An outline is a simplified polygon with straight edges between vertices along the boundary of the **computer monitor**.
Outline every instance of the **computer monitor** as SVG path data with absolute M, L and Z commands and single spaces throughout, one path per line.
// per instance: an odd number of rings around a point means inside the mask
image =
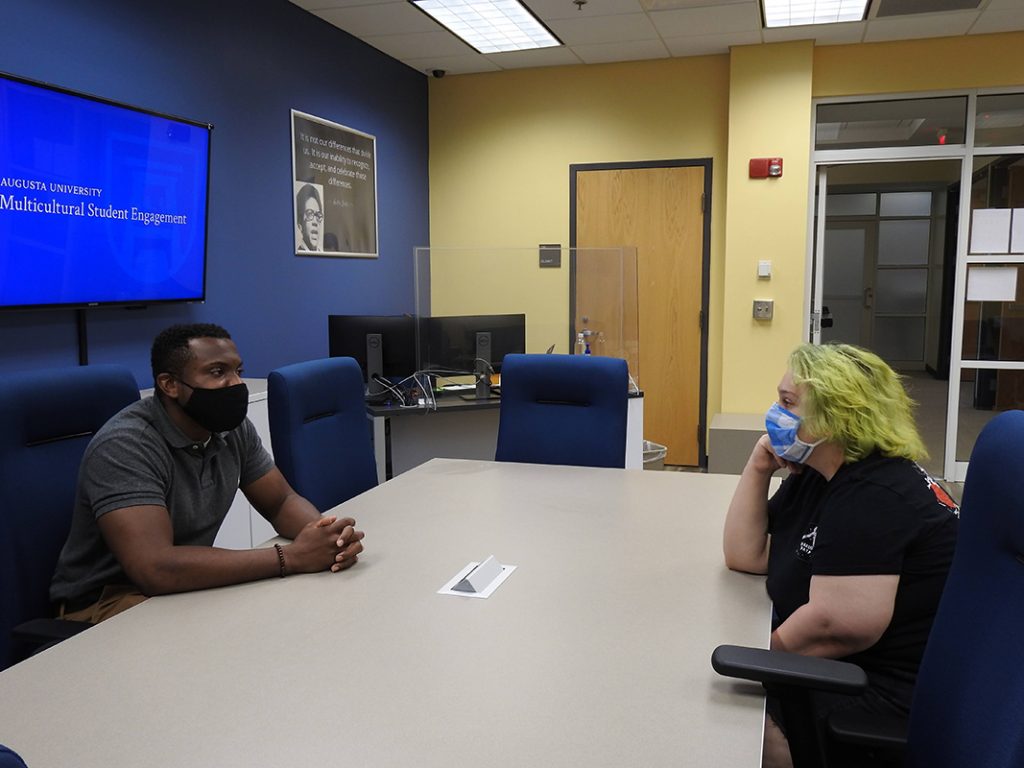
M 411 316 L 370 316 L 328 315 L 329 356 L 351 356 L 359 364 L 367 383 L 367 398 L 387 396 L 388 390 L 376 377 L 398 382 L 416 372 L 416 346 L 415 319 Z
M 422 369 L 426 371 L 471 374 L 486 374 L 500 371 L 501 361 L 507 353 L 525 353 L 525 314 L 448 316 L 423 318 L 421 345 Z

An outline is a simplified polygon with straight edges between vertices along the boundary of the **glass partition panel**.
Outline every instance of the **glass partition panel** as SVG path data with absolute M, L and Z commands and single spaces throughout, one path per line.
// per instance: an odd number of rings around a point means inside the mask
M 975 360 L 1024 361 L 1024 264 L 968 265 L 962 348 L 962 360 Z
M 915 269 L 891 269 L 879 270 L 879 279 L 876 286 L 876 300 L 875 311 L 879 314 L 924 314 L 926 310 L 928 269 L 924 268 Z
M 815 149 L 821 150 L 961 144 L 965 142 L 967 106 L 967 96 L 905 99 L 883 101 L 819 104 L 816 110 Z
M 873 351 L 888 362 L 903 361 L 919 361 L 923 359 L 924 347 L 925 317 L 876 317 L 874 328 Z
M 881 194 L 880 215 L 884 217 L 893 216 L 931 216 L 932 192 L 926 191 L 886 192 Z
M 525 247 L 421 247 L 414 250 L 415 297 L 420 365 L 434 364 L 431 339 L 436 347 L 442 317 L 525 315 L 525 351 L 529 353 L 596 354 L 626 359 L 635 382 L 640 380 L 635 248 L 618 247 L 569 249 L 558 246 Z
M 983 95 L 977 97 L 977 109 L 975 133 L 975 146 L 1011 146 L 1024 144 L 1024 94 L 1015 94 Z
M 977 437 L 988 422 L 1002 411 L 1024 408 L 1024 370 L 963 369 L 960 383 L 959 412 L 956 451 L 956 461 L 968 461 Z
M 881 219 L 879 225 L 878 265 L 926 265 L 929 259 L 931 219 Z
M 995 155 L 974 158 L 971 191 L 971 215 L 968 254 L 984 255 L 991 254 L 1024 253 L 1024 204 L 1024 155 Z
M 940 378 L 925 370 L 912 370 L 904 369 L 899 372 L 907 392 L 914 404 L 914 418 L 920 435 L 925 445 L 928 455 L 919 462 L 933 477 L 942 477 L 944 473 L 945 443 L 949 382 Z
M 831 193 L 826 196 L 826 216 L 875 216 L 877 208 L 877 194 L 873 193 Z

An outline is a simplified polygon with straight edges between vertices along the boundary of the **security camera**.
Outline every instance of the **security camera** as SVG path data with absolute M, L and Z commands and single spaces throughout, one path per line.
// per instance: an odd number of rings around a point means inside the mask
M 446 71 L 442 69 L 433 69 L 430 73 L 434 78 L 441 79 L 446 75 Z

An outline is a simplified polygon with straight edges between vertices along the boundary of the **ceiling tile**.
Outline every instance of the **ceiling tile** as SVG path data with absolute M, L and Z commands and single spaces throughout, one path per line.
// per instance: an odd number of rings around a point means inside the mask
M 690 36 L 666 39 L 665 44 L 672 55 L 681 57 L 728 53 L 731 45 L 750 45 L 762 43 L 760 32 L 750 31 L 746 32 L 720 35 L 708 35 Z
M 548 25 L 566 45 L 575 45 L 659 39 L 657 34 L 646 14 L 639 13 L 614 16 L 604 16 L 576 19 L 552 20 Z
M 445 71 L 446 75 L 467 74 L 471 73 L 499 71 L 500 67 L 491 62 L 484 56 L 475 53 L 459 56 L 436 56 L 413 59 L 406 59 L 402 62 L 418 71 L 428 74 L 436 69 Z
M 639 0 L 644 9 L 648 11 L 677 9 L 707 6 L 718 6 L 733 3 L 753 3 L 757 4 L 760 0 Z
M 474 49 L 461 41 L 451 33 L 444 31 L 435 32 L 371 36 L 362 37 L 364 41 L 391 56 L 400 60 L 426 58 L 437 56 L 457 56 L 475 53 Z
M 452 74 L 591 63 L 724 53 L 732 46 L 812 39 L 817 46 L 1024 30 L 1024 0 L 981 0 L 985 10 L 920 14 L 833 25 L 818 25 L 762 31 L 759 0 L 587 0 L 580 10 L 571 0 L 524 0 L 534 13 L 568 44 L 564 47 L 483 56 L 435 23 L 404 0 L 291 0 L 297 7 L 306 9 L 418 70 L 445 69 Z
M 538 16 L 545 20 L 580 18 L 643 12 L 643 8 L 638 0 L 588 0 L 580 9 L 570 0 L 524 0 L 525 4 Z
M 660 40 L 628 42 L 624 43 L 591 44 L 575 46 L 572 49 L 581 60 L 588 64 L 604 63 L 624 61 L 668 58 L 669 54 L 666 48 Z
M 431 32 L 439 30 L 437 23 L 410 3 L 403 1 L 317 11 L 317 15 L 332 24 L 356 36 L 366 36 Z
M 947 13 L 892 17 L 869 20 L 864 38 L 864 42 L 872 42 L 962 35 L 966 33 L 978 16 L 978 12 L 952 12 Z
M 670 38 L 694 35 L 717 34 L 761 30 L 761 19 L 756 3 L 742 3 L 725 5 L 676 10 L 650 12 L 649 16 L 662 38 Z
M 551 48 L 540 49 L 529 51 L 519 51 L 490 54 L 485 57 L 502 69 L 518 69 L 540 67 L 578 65 L 583 62 L 569 47 L 560 46 Z
M 337 4 L 331 1 L 333 0 L 291 0 L 291 2 L 299 7 L 310 11 L 333 6 Z
M 969 30 L 969 34 L 981 34 L 1017 30 L 1024 30 L 1024 8 L 1019 7 L 1012 10 L 995 10 L 989 9 L 982 13 L 975 24 Z
M 787 27 L 767 29 L 763 30 L 764 42 L 771 43 L 809 39 L 813 38 L 818 45 L 824 45 L 847 44 L 861 42 L 865 33 L 867 21 L 822 25 Z
M 323 10 L 364 5 L 371 5 L 376 4 L 374 0 L 290 0 L 295 4 L 310 11 L 317 12 Z

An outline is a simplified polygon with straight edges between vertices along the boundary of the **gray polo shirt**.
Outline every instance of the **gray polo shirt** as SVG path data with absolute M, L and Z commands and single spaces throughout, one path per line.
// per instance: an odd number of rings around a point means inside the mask
M 232 432 L 214 434 L 205 447 L 185 435 L 172 421 L 155 395 L 133 403 L 114 416 L 97 432 L 86 449 L 79 472 L 74 511 L 69 535 L 59 558 L 50 593 L 53 602 L 67 601 L 73 608 L 84 600 L 95 601 L 105 585 L 131 583 L 102 537 L 96 519 L 109 512 L 133 506 L 154 505 L 168 509 L 175 545 L 212 545 L 239 487 L 244 487 L 266 474 L 275 466 L 248 418 Z

